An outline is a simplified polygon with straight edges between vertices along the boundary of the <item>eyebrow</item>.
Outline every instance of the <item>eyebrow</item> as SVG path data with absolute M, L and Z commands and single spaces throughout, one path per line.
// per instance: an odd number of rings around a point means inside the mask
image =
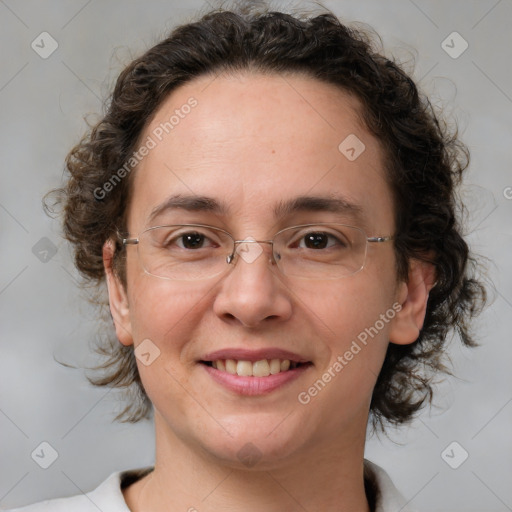
M 359 206 L 341 197 L 319 196 L 299 196 L 285 201 L 281 200 L 273 207 L 273 214 L 276 219 L 280 219 L 298 212 L 328 212 L 348 215 L 357 220 L 364 220 L 363 209 Z M 180 209 L 192 212 L 206 212 L 221 216 L 228 216 L 229 212 L 229 208 L 226 204 L 211 197 L 194 195 L 186 195 L 178 194 L 168 198 L 162 203 L 154 208 L 151 213 L 148 220 L 150 222 L 163 213 L 171 210 Z
M 152 221 L 161 214 L 170 210 L 181 209 L 192 212 L 207 212 L 223 216 L 228 215 L 228 209 L 226 205 L 216 200 L 216 199 L 204 196 L 188 195 L 180 195 L 172 195 L 162 203 L 154 208 L 151 213 L 148 220 Z
M 313 211 L 322 212 L 328 212 L 342 214 L 347 214 L 358 219 L 363 217 L 363 210 L 360 206 L 350 202 L 344 198 L 338 197 L 314 196 L 300 196 L 287 201 L 280 201 L 274 208 L 273 212 L 275 218 L 282 218 L 298 212 L 309 212 Z

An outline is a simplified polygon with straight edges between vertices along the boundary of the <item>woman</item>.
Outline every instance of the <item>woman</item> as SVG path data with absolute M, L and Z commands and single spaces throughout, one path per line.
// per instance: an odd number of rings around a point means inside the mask
M 118 346 L 105 366 L 111 373 L 96 384 L 139 389 L 141 400 L 128 406 L 119 418 L 135 422 L 154 412 L 156 451 L 155 467 L 115 473 L 90 494 L 41 503 L 20 509 L 29 512 L 46 510 L 201 511 L 238 510 L 404 511 L 411 510 L 383 470 L 363 458 L 368 420 L 376 427 L 405 423 L 431 398 L 430 376 L 442 367 L 443 342 L 454 328 L 465 344 L 473 345 L 467 324 L 485 295 L 482 286 L 471 277 L 468 251 L 455 216 L 455 189 L 467 164 L 465 147 L 443 130 L 427 100 L 420 95 L 413 81 L 399 66 L 375 52 L 364 34 L 347 28 L 331 14 L 300 18 L 276 12 L 254 13 L 224 11 L 210 13 L 197 22 L 184 25 L 132 63 L 120 74 L 106 116 L 68 155 L 69 180 L 63 189 L 65 234 L 75 247 L 76 265 L 85 276 L 107 286 Z

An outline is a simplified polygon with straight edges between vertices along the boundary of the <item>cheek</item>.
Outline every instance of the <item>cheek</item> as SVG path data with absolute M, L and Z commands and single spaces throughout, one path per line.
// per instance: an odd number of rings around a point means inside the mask
M 393 274 L 387 269 L 380 268 L 378 272 L 372 272 L 369 267 L 362 272 L 336 281 L 327 281 L 301 285 L 294 290 L 307 313 L 310 318 L 317 323 L 319 328 L 323 325 L 323 331 L 330 334 L 329 338 L 333 339 L 332 344 L 337 342 L 334 340 L 346 341 L 350 338 L 354 338 L 366 328 L 371 326 L 384 314 L 391 308 L 395 299 L 396 287 Z M 385 329 L 381 326 L 380 330 L 388 330 L 389 323 L 385 323 Z
M 179 283 L 162 280 L 145 274 L 140 274 L 131 281 L 133 293 L 130 297 L 130 311 L 133 335 L 139 373 L 146 392 L 157 410 L 166 411 L 171 403 L 174 413 L 173 418 L 167 418 L 177 429 L 181 421 L 176 419 L 188 415 L 200 417 L 200 411 L 196 413 L 190 411 L 187 395 L 184 391 L 193 387 L 189 379 L 192 362 L 191 348 L 200 324 L 200 318 L 204 318 L 207 310 L 211 305 L 207 287 L 185 283 Z M 144 362 L 143 353 L 149 353 L 150 365 Z
M 190 338 L 193 328 L 197 323 L 197 316 L 204 313 L 204 309 L 209 295 L 209 288 L 199 284 L 187 282 L 175 282 L 161 279 L 142 273 L 131 281 L 133 293 L 129 295 L 130 303 L 130 313 L 135 345 L 146 338 L 150 338 L 158 345 L 165 343 L 165 351 L 174 351 L 180 348 L 186 341 L 185 337 Z
M 320 289 L 312 298 L 315 303 L 314 310 L 308 312 L 309 316 L 317 325 L 322 334 L 318 342 L 322 345 L 325 356 L 317 367 L 315 374 L 300 392 L 297 397 L 305 415 L 305 423 L 309 418 L 320 417 L 324 429 L 335 434 L 342 428 L 350 432 L 351 425 L 356 424 L 355 417 L 365 421 L 370 405 L 372 394 L 388 345 L 388 335 L 392 314 L 388 313 L 385 321 L 381 319 L 381 315 L 385 315 L 391 305 L 388 301 L 374 293 L 369 293 L 362 286 L 344 284 L 337 289 L 323 293 Z
M 346 404 L 353 402 L 355 407 L 371 398 L 371 394 L 384 359 L 389 341 L 389 332 L 396 313 L 395 295 L 396 291 L 395 273 L 391 271 L 392 263 L 382 266 L 366 267 L 365 272 L 340 280 L 338 284 L 328 283 L 319 283 L 297 292 L 301 303 L 307 305 L 305 313 L 316 325 L 315 329 L 324 346 L 324 357 L 318 369 L 321 381 L 328 384 L 330 392 L 323 394 L 323 399 L 327 400 L 342 401 Z M 321 388 L 323 384 L 316 386 Z
M 170 392 L 179 384 L 172 385 L 172 376 L 184 375 L 180 360 L 185 353 L 188 341 L 194 338 L 194 333 L 198 323 L 198 318 L 204 315 L 208 297 L 209 287 L 196 283 L 165 280 L 146 274 L 140 265 L 136 253 L 128 258 L 127 266 L 128 284 L 128 295 L 131 325 L 136 355 L 140 352 L 145 352 L 148 346 L 153 362 L 149 365 L 145 365 L 143 357 L 137 358 L 139 372 L 144 385 L 153 403 L 152 389 L 157 390 L 162 386 Z M 137 350 L 141 343 L 146 344 Z

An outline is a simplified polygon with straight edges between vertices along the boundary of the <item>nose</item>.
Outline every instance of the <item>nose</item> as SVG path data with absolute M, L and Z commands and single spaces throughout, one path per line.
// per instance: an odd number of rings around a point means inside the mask
M 288 286 L 274 263 L 272 255 L 272 244 L 266 241 L 256 242 L 253 238 L 237 243 L 235 252 L 234 261 L 227 259 L 233 267 L 228 274 L 224 277 L 214 302 L 214 312 L 219 318 L 251 328 L 255 328 L 270 321 L 275 322 L 288 320 L 292 313 L 292 296 Z

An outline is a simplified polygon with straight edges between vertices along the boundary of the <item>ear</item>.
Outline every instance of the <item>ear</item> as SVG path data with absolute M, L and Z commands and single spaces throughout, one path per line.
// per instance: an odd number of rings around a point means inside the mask
M 417 260 L 411 260 L 407 281 L 399 283 L 398 294 L 398 301 L 401 307 L 393 320 L 390 331 L 390 342 L 402 345 L 413 343 L 418 337 L 423 324 L 426 312 L 429 293 L 435 282 L 435 268 L 433 264 Z
M 115 273 L 113 267 L 113 259 L 115 250 L 115 246 L 113 241 L 109 239 L 104 243 L 102 252 L 108 290 L 110 310 L 114 321 L 117 338 L 123 345 L 128 346 L 133 344 L 133 340 L 132 333 L 128 300 L 124 287 Z

